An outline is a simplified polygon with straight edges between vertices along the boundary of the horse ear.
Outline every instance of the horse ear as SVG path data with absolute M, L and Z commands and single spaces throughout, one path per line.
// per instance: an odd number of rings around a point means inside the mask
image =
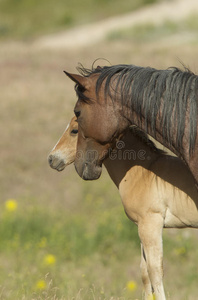
M 88 81 L 89 81 L 87 77 L 84 77 L 80 75 L 76 74 L 72 74 L 65 71 L 63 72 L 73 81 L 79 85 L 87 89 L 88 85 Z

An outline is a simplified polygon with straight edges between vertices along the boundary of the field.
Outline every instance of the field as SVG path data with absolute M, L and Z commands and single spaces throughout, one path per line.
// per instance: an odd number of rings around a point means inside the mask
M 83 2 L 78 0 L 73 1 L 67 0 L 59 0 L 58 3 L 52 0 L 32 1 L 34 0 L 21 0 L 16 2 L 15 0 L 0 0 L 0 38 L 6 40 L 11 38 L 18 39 L 29 40 L 43 34 L 57 32 L 61 30 L 88 23 L 92 23 L 94 21 L 100 20 L 140 8 L 145 5 L 146 5 L 160 1 L 158 0 L 125 0 L 120 7 L 120 0 L 84 0 Z
M 196 73 L 198 68 L 197 60 L 198 42 L 196 31 L 198 27 L 196 15 L 188 17 L 181 22 L 165 22 L 159 27 L 150 24 L 142 25 L 124 31 L 114 32 L 96 45 L 90 45 L 73 49 L 40 49 L 35 47 L 28 41 L 24 41 L 24 35 L 15 33 L 2 37 L 0 44 L 0 71 L 1 99 L 0 120 L 1 132 L 0 147 L 1 151 L 0 174 L 0 300 L 11 300 L 16 299 L 31 300 L 35 299 L 78 300 L 142 300 L 142 289 L 139 266 L 140 262 L 140 245 L 136 226 L 125 216 L 118 192 L 104 169 L 101 179 L 94 182 L 85 182 L 76 174 L 73 164 L 60 173 L 49 168 L 47 160 L 48 154 L 63 132 L 72 115 L 76 97 L 72 82 L 64 76 L 63 69 L 74 73 L 79 62 L 90 68 L 95 59 L 102 57 L 114 64 L 125 63 L 162 68 L 173 66 L 182 67 L 181 62 Z M 197 268 L 198 246 L 198 236 L 196 230 L 190 229 L 180 230 L 164 230 L 164 282 L 168 300 L 196 300 L 198 273 Z M 34 39 L 39 32 L 32 32 Z M 101 65 L 107 62 L 100 60 Z M 51 32 L 50 27 L 45 33 Z

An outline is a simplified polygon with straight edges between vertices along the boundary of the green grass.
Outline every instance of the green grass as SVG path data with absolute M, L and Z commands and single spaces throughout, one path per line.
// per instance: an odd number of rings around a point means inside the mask
M 158 25 L 153 24 L 152 22 L 138 25 L 132 27 L 127 29 L 115 31 L 109 34 L 107 38 L 111 40 L 129 40 L 140 43 L 157 41 L 157 40 L 165 38 L 175 34 L 193 33 L 197 33 L 198 27 L 198 14 L 194 14 L 179 22 L 170 21 L 166 21 L 162 24 Z
M 57 1 L 51 0 L 0 0 L 0 38 L 31 39 L 38 35 L 55 32 L 74 26 L 96 21 L 104 18 L 131 11 L 151 3 L 157 2 L 159 0 L 127 0 L 123 1 L 121 6 L 119 0 L 88 0 L 82 1 L 76 0 L 72 1 L 68 0 L 61 0 Z
M 137 230 L 135 226 L 131 227 L 132 223 L 128 221 L 120 209 L 115 208 L 110 211 L 99 211 L 98 209 L 90 219 L 91 221 L 87 223 L 87 215 L 77 214 L 72 216 L 66 212 L 64 214 L 60 211 L 50 213 L 37 207 L 35 208 L 30 208 L 22 211 L 2 213 L 1 220 L 2 221 L 0 231 L 0 250 L 8 250 L 27 249 L 30 244 L 32 249 L 38 245 L 44 238 L 46 248 L 53 249 L 58 255 L 62 255 L 56 251 L 60 249 L 64 259 L 81 259 L 81 257 L 90 255 L 90 253 L 94 253 L 96 250 L 105 253 L 109 251 L 113 251 L 114 243 L 112 242 L 118 240 L 121 242 L 127 241 L 132 238 L 134 243 L 140 245 L 137 241 Z M 61 249 L 65 249 L 64 253 Z M 117 215 L 115 219 L 113 217 Z
M 103 288 L 104 297 L 110 295 L 106 285 L 105 285 L 104 278 L 99 280 L 102 270 L 112 273 L 111 267 L 112 263 L 116 269 L 125 259 L 123 253 L 126 249 L 130 249 L 130 253 L 135 253 L 136 249 L 139 249 L 139 242 L 136 226 L 129 221 L 125 216 L 120 206 L 104 211 L 104 200 L 101 198 L 95 201 L 98 202 L 97 209 L 93 209 L 93 202 L 91 205 L 91 194 L 84 195 L 87 202 L 86 209 L 92 210 L 89 217 L 85 214 L 71 214 L 58 210 L 49 212 L 41 207 L 23 206 L 20 204 L 15 211 L 8 211 L 5 207 L 5 203 L 1 204 L 0 248 L 0 278 L 2 293 L 1 299 L 19 299 L 25 294 L 27 299 L 31 299 L 33 294 L 40 295 L 48 294 L 47 298 L 55 295 L 60 299 L 63 297 L 68 300 L 70 294 L 73 296 L 78 294 L 79 290 L 83 289 L 82 295 L 86 291 L 90 291 L 91 285 L 96 285 L 99 290 L 93 293 L 100 293 Z M 127 280 L 126 274 L 122 279 L 119 288 L 111 281 L 117 278 L 109 279 L 109 284 L 113 285 L 110 293 L 116 294 L 124 290 Z M 51 254 L 55 261 L 46 261 L 47 256 Z M 45 282 L 46 287 L 39 287 L 39 281 Z M 97 264 L 96 270 L 91 269 Z M 99 285 L 97 281 L 101 281 Z
M 53 209 L 46 209 L 42 206 L 28 205 L 35 199 L 17 199 L 17 209 L 11 212 L 6 206 L 6 201 L 1 203 L 0 209 L 1 213 L 0 240 L 0 299 L 60 299 L 81 299 L 85 300 L 98 299 L 131 300 L 140 299 L 142 287 L 139 271 L 140 253 L 140 244 L 137 232 L 137 227 L 127 219 L 121 207 L 113 195 L 108 204 L 106 196 L 102 198 L 95 193 L 86 193 L 81 196 L 84 203 L 81 212 L 71 214 L 67 210 Z M 180 274 L 179 278 L 174 278 L 175 283 L 180 284 L 185 281 L 187 288 L 181 299 L 188 299 L 188 295 L 196 284 L 198 279 L 197 268 L 194 262 L 198 254 L 197 243 L 193 236 L 188 231 L 176 231 L 171 235 L 165 230 L 164 237 L 164 255 L 165 267 L 169 263 L 165 282 L 169 291 L 170 289 L 168 274 L 172 272 L 171 268 L 175 269 L 182 263 L 183 271 L 187 265 L 190 271 Z M 138 286 L 133 290 L 127 289 L 127 283 L 132 280 Z

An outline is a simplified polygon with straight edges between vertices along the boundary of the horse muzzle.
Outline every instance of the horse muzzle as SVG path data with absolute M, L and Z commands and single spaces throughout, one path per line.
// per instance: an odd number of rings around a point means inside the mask
M 51 168 L 55 169 L 60 172 L 60 171 L 64 170 L 65 166 L 66 168 L 66 164 L 64 160 L 65 159 L 60 159 L 60 157 L 55 155 L 52 155 L 52 154 L 48 156 L 48 162 Z
M 85 162 L 81 165 L 75 162 L 75 166 L 76 170 L 80 177 L 84 180 L 95 180 L 99 178 L 102 172 L 102 166 L 94 164 L 96 163 L 90 162 Z

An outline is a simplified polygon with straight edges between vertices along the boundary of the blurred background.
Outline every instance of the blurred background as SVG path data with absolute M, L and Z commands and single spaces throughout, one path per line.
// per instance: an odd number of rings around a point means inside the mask
M 196 74 L 198 70 L 197 54 L 198 50 L 198 0 L 89 0 L 81 1 L 58 0 L 0 0 L 0 139 L 0 299 L 83 299 L 142 300 L 142 286 L 140 276 L 140 245 L 136 226 L 125 216 L 118 192 L 104 169 L 102 176 L 98 181 L 85 182 L 76 174 L 73 164 L 59 174 L 48 166 L 47 158 L 48 154 L 58 140 L 72 116 L 76 98 L 73 83 L 64 75 L 63 69 L 74 73 L 79 62 L 89 69 L 97 58 L 107 59 L 111 64 L 125 63 L 158 68 L 179 67 L 183 64 Z M 181 230 L 164 230 L 164 283 L 168 299 L 181 300 L 197 300 L 197 279 L 198 236 L 194 229 Z M 107 61 L 101 60 L 100 65 L 106 65 Z

